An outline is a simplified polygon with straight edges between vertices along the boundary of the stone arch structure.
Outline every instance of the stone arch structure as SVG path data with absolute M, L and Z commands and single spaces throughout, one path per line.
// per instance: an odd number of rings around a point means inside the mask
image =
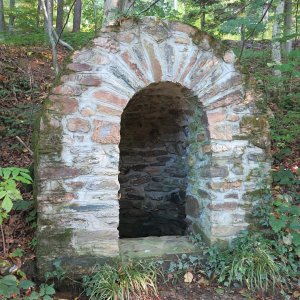
M 61 77 L 60 82 L 52 91 L 41 118 L 37 145 L 36 188 L 38 207 L 38 263 L 41 270 L 46 269 L 51 260 L 58 257 L 63 258 L 70 264 L 80 264 L 79 269 L 99 259 L 118 255 L 120 250 L 119 235 L 119 224 L 125 223 L 125 232 L 130 220 L 125 216 L 134 216 L 137 207 L 150 207 L 151 211 L 161 209 L 159 215 L 162 219 L 167 215 L 184 224 L 181 230 L 141 234 L 135 236 L 181 234 L 189 232 L 201 233 L 210 243 L 220 240 L 229 241 L 250 224 L 247 216 L 251 209 L 250 194 L 259 188 L 257 184 L 261 176 L 258 169 L 266 175 L 269 169 L 267 127 L 265 119 L 255 109 L 255 95 L 247 90 L 243 79 L 235 64 L 235 56 L 207 35 L 190 26 L 176 22 L 160 21 L 154 18 L 146 18 L 137 22 L 125 21 L 119 26 L 104 28 L 99 37 L 95 38 L 90 46 L 74 53 L 71 63 L 67 65 L 68 74 Z M 119 222 L 119 201 L 121 205 L 120 214 L 126 217 Z M 151 197 L 156 199 L 156 205 L 148 201 Z M 132 195 L 142 200 L 134 202 Z M 137 219 L 132 223 L 142 224 Z

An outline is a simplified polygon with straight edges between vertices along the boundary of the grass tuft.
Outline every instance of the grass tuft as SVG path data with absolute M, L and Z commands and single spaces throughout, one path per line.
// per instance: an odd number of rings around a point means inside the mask
M 221 269 L 219 264 L 218 277 L 218 281 L 225 284 L 227 286 L 231 286 L 233 282 L 238 282 L 243 285 L 246 285 L 249 290 L 261 290 L 265 291 L 276 288 L 274 286 L 280 286 L 282 282 L 282 275 L 280 272 L 279 266 L 275 259 L 270 245 L 262 240 L 257 241 L 249 237 L 240 239 L 234 246 L 233 249 L 225 251 L 220 255 L 223 255 Z
M 141 262 L 141 261 L 134 262 L 130 261 L 115 261 L 110 264 L 104 264 L 106 265 L 96 267 L 96 271 L 90 276 L 84 276 L 83 281 L 84 289 L 87 296 L 92 300 L 125 300 L 132 299 L 132 297 L 139 297 L 143 295 L 158 295 L 157 282 L 158 277 L 161 273 L 160 268 L 154 262 L 146 261 Z

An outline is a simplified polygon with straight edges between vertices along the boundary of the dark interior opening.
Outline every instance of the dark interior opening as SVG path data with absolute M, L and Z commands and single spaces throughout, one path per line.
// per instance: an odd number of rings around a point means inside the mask
M 120 160 L 119 164 L 120 200 L 120 213 L 119 234 L 121 238 L 131 238 L 151 236 L 184 235 L 187 228 L 185 208 L 185 203 L 188 169 L 187 165 L 189 128 L 194 112 L 189 106 L 189 92 L 179 84 L 165 82 L 157 84 L 152 84 L 138 93 L 132 98 L 122 114 L 121 125 Z

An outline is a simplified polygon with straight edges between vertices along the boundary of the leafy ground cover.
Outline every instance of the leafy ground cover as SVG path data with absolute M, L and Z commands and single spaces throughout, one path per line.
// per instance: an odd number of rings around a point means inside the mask
M 285 270 L 274 269 L 271 275 L 275 282 L 279 281 L 278 272 L 286 272 L 286 282 L 282 283 L 283 294 L 279 288 L 266 293 L 259 290 L 255 292 L 250 281 L 243 281 L 246 273 L 243 265 L 238 264 L 234 271 L 228 267 L 234 264 L 233 257 L 244 256 L 251 261 L 251 257 L 247 256 L 253 248 L 249 247 L 251 241 L 247 240 L 243 245 L 243 239 L 232 252 L 211 249 L 207 250 L 210 258 L 207 270 L 191 258 L 180 258 L 167 270 L 166 279 L 158 284 L 159 296 L 143 294 L 143 299 L 153 300 L 164 299 L 168 300 L 195 299 L 299 299 L 300 295 L 299 283 L 299 252 L 297 257 L 296 252 L 299 247 L 299 172 L 299 102 L 300 86 L 297 72 L 299 57 L 295 54 L 281 66 L 284 79 L 278 88 L 278 80 L 272 76 L 272 66 L 268 66 L 270 53 L 268 43 L 248 44 L 242 60 L 242 65 L 255 80 L 264 97 L 263 107 L 272 111 L 271 125 L 272 143 L 274 160 L 273 171 L 273 185 L 272 190 L 260 195 L 256 215 L 261 221 L 268 239 L 260 254 L 263 260 L 267 258 L 266 270 L 272 270 L 272 255 L 276 255 L 275 262 Z M 45 44 L 22 46 L 16 45 L 0 45 L 0 156 L 1 168 L 14 166 L 31 168 L 33 161 L 31 143 L 35 119 L 54 79 L 54 73 L 51 67 L 51 51 Z M 22 292 L 22 298 L 33 296 L 27 299 L 51 299 L 54 293 L 51 281 L 44 285 L 34 285 L 30 280 L 35 273 L 32 263 L 35 259 L 34 252 L 35 241 L 34 230 L 36 226 L 34 208 L 31 201 L 33 197 L 30 187 L 17 183 L 16 188 L 20 189 L 23 200 L 29 204 L 24 208 L 16 206 L 2 225 L 3 232 L 0 244 L 0 272 L 2 276 L 11 272 L 13 277 L 8 277 L 3 284 Z M 56 297 L 62 299 L 86 299 L 79 293 L 57 293 Z M 67 53 L 60 49 L 59 54 L 60 63 L 66 57 Z M 271 247 L 273 252 L 268 252 Z M 266 277 L 259 279 L 264 281 Z M 247 284 L 250 289 L 246 289 Z

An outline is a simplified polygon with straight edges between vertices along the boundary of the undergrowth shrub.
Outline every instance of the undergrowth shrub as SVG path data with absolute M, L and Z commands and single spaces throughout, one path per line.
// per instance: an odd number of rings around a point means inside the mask
M 83 282 L 84 290 L 89 299 L 96 300 L 127 300 L 132 299 L 133 296 L 138 297 L 144 295 L 148 295 L 152 294 L 158 296 L 157 285 L 158 276 L 161 274 L 160 268 L 154 262 L 146 261 L 122 261 L 118 260 L 111 263 L 96 267 L 96 271 L 90 276 L 83 276 Z
M 258 234 L 258 235 L 245 234 L 234 240 L 231 249 L 221 250 L 218 246 L 214 246 L 207 251 L 207 264 L 206 266 L 208 274 L 213 274 L 217 277 L 218 283 L 224 284 L 226 286 L 230 286 L 234 283 L 238 283 L 252 290 L 268 290 L 276 286 L 280 286 L 282 281 L 282 277 L 285 274 L 280 274 L 280 269 L 269 240 L 265 239 Z

